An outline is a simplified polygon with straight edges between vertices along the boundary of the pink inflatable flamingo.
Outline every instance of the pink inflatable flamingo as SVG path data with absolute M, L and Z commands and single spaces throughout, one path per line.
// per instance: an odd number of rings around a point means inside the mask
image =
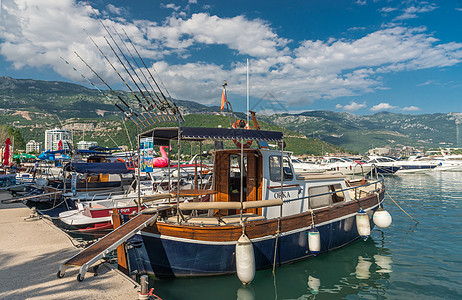
M 167 146 L 162 146 L 161 145 L 160 150 L 162 156 L 161 157 L 157 157 L 153 159 L 153 167 L 164 167 L 168 166 L 169 160 L 165 151 L 165 148 L 167 148 Z

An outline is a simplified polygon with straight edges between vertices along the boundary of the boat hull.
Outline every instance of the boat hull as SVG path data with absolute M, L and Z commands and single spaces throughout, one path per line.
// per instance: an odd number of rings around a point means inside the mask
M 400 170 L 398 170 L 395 174 L 399 175 L 399 174 L 418 173 L 425 173 L 429 172 L 433 170 L 438 166 L 436 165 L 402 165 Z
M 161 277 L 182 277 L 207 276 L 236 273 L 235 260 L 235 247 L 237 239 L 233 240 L 228 233 L 223 231 L 222 236 L 230 236 L 223 241 L 211 240 L 202 240 L 164 235 L 144 229 L 141 233 L 148 258 L 154 275 Z M 311 225 L 306 222 L 306 226 L 281 233 L 279 236 L 269 235 L 251 238 L 255 256 L 255 264 L 257 270 L 272 268 L 274 259 L 275 250 L 277 247 L 275 263 L 281 265 L 314 256 L 309 250 L 308 239 L 308 231 Z M 345 216 L 324 222 L 316 226 L 320 233 L 321 239 L 321 254 L 347 245 L 360 238 L 357 231 L 355 212 Z M 376 204 L 366 209 L 370 220 L 371 228 L 373 228 L 372 215 L 378 207 L 377 200 Z M 248 235 L 252 235 L 251 230 Z
M 372 172 L 375 172 L 376 169 L 379 174 L 390 175 L 395 174 L 397 171 L 401 169 L 401 167 L 399 166 L 386 166 L 376 165 L 375 168 L 373 168 Z

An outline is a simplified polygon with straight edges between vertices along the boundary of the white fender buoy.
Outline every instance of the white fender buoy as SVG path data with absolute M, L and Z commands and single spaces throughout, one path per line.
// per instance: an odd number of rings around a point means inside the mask
M 385 210 L 383 208 L 379 207 L 373 216 L 373 220 L 375 224 L 376 225 L 381 228 L 386 228 L 390 226 L 392 222 L 392 218 L 390 214 Z
M 236 246 L 236 269 L 237 275 L 240 281 L 245 285 L 249 284 L 253 279 L 255 275 L 255 259 L 254 255 L 253 246 L 249 238 L 244 234 L 237 240 Z
M 320 252 L 321 248 L 321 243 L 320 234 L 317 228 L 315 226 L 308 231 L 308 240 L 309 248 L 310 252 L 314 254 L 315 256 Z
M 368 214 L 361 208 L 356 215 L 356 222 L 358 234 L 365 240 L 370 236 L 370 223 Z

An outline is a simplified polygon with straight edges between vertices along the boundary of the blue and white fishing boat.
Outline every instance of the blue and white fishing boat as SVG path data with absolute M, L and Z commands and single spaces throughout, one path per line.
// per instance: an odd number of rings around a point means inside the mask
M 173 140 L 203 141 L 207 139 L 240 141 L 241 149 L 214 150 L 213 187 L 206 190 L 195 189 L 176 191 L 177 200 L 171 209 L 162 211 L 155 222 L 141 231 L 145 254 L 152 273 L 158 276 L 188 277 L 237 273 L 242 282 L 248 283 L 256 270 L 269 268 L 310 257 L 345 246 L 362 237 L 366 238 L 373 226 L 372 217 L 383 201 L 385 188 L 382 179 L 369 180 L 365 178 L 348 181 L 343 174 L 329 174 L 295 173 L 287 151 L 281 150 L 242 148 L 246 141 L 266 141 L 283 145 L 283 133 L 240 129 L 204 128 L 158 128 L 147 132 L 141 136 L 152 136 L 155 144 L 168 145 Z M 202 195 L 211 195 L 208 202 L 199 201 Z M 189 202 L 180 202 L 179 197 L 190 198 Z M 150 213 L 148 208 L 143 213 Z

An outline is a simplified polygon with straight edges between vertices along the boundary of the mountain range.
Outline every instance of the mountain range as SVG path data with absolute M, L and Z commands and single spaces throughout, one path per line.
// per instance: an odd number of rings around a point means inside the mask
M 360 116 L 350 113 L 326 111 L 308 111 L 297 114 L 289 114 L 257 115 L 264 130 L 283 130 L 285 135 L 298 139 L 290 142 L 298 154 L 303 154 L 303 147 L 296 147 L 300 143 L 320 141 L 323 151 L 342 151 L 341 147 L 353 152 L 365 153 L 370 148 L 387 146 L 394 147 L 412 146 L 425 149 L 443 147 L 456 147 L 460 145 L 458 128 L 462 118 L 462 113 L 441 113 L 416 115 L 384 112 Z M 29 79 L 15 79 L 4 76 L 0 78 L 0 123 L 18 128 L 26 141 L 33 139 L 43 142 L 44 130 L 56 127 L 63 127 L 72 130 L 76 139 L 96 140 L 100 143 L 129 143 L 126 131 L 137 132 L 131 122 L 122 123 L 120 111 L 110 101 L 96 90 L 72 83 L 53 81 L 44 81 Z M 213 123 L 227 126 L 228 118 L 220 112 L 219 106 L 207 106 L 192 101 L 175 99 L 175 102 L 190 123 L 196 126 L 209 126 Z M 117 91 L 120 96 L 135 106 L 135 99 L 129 92 Z

